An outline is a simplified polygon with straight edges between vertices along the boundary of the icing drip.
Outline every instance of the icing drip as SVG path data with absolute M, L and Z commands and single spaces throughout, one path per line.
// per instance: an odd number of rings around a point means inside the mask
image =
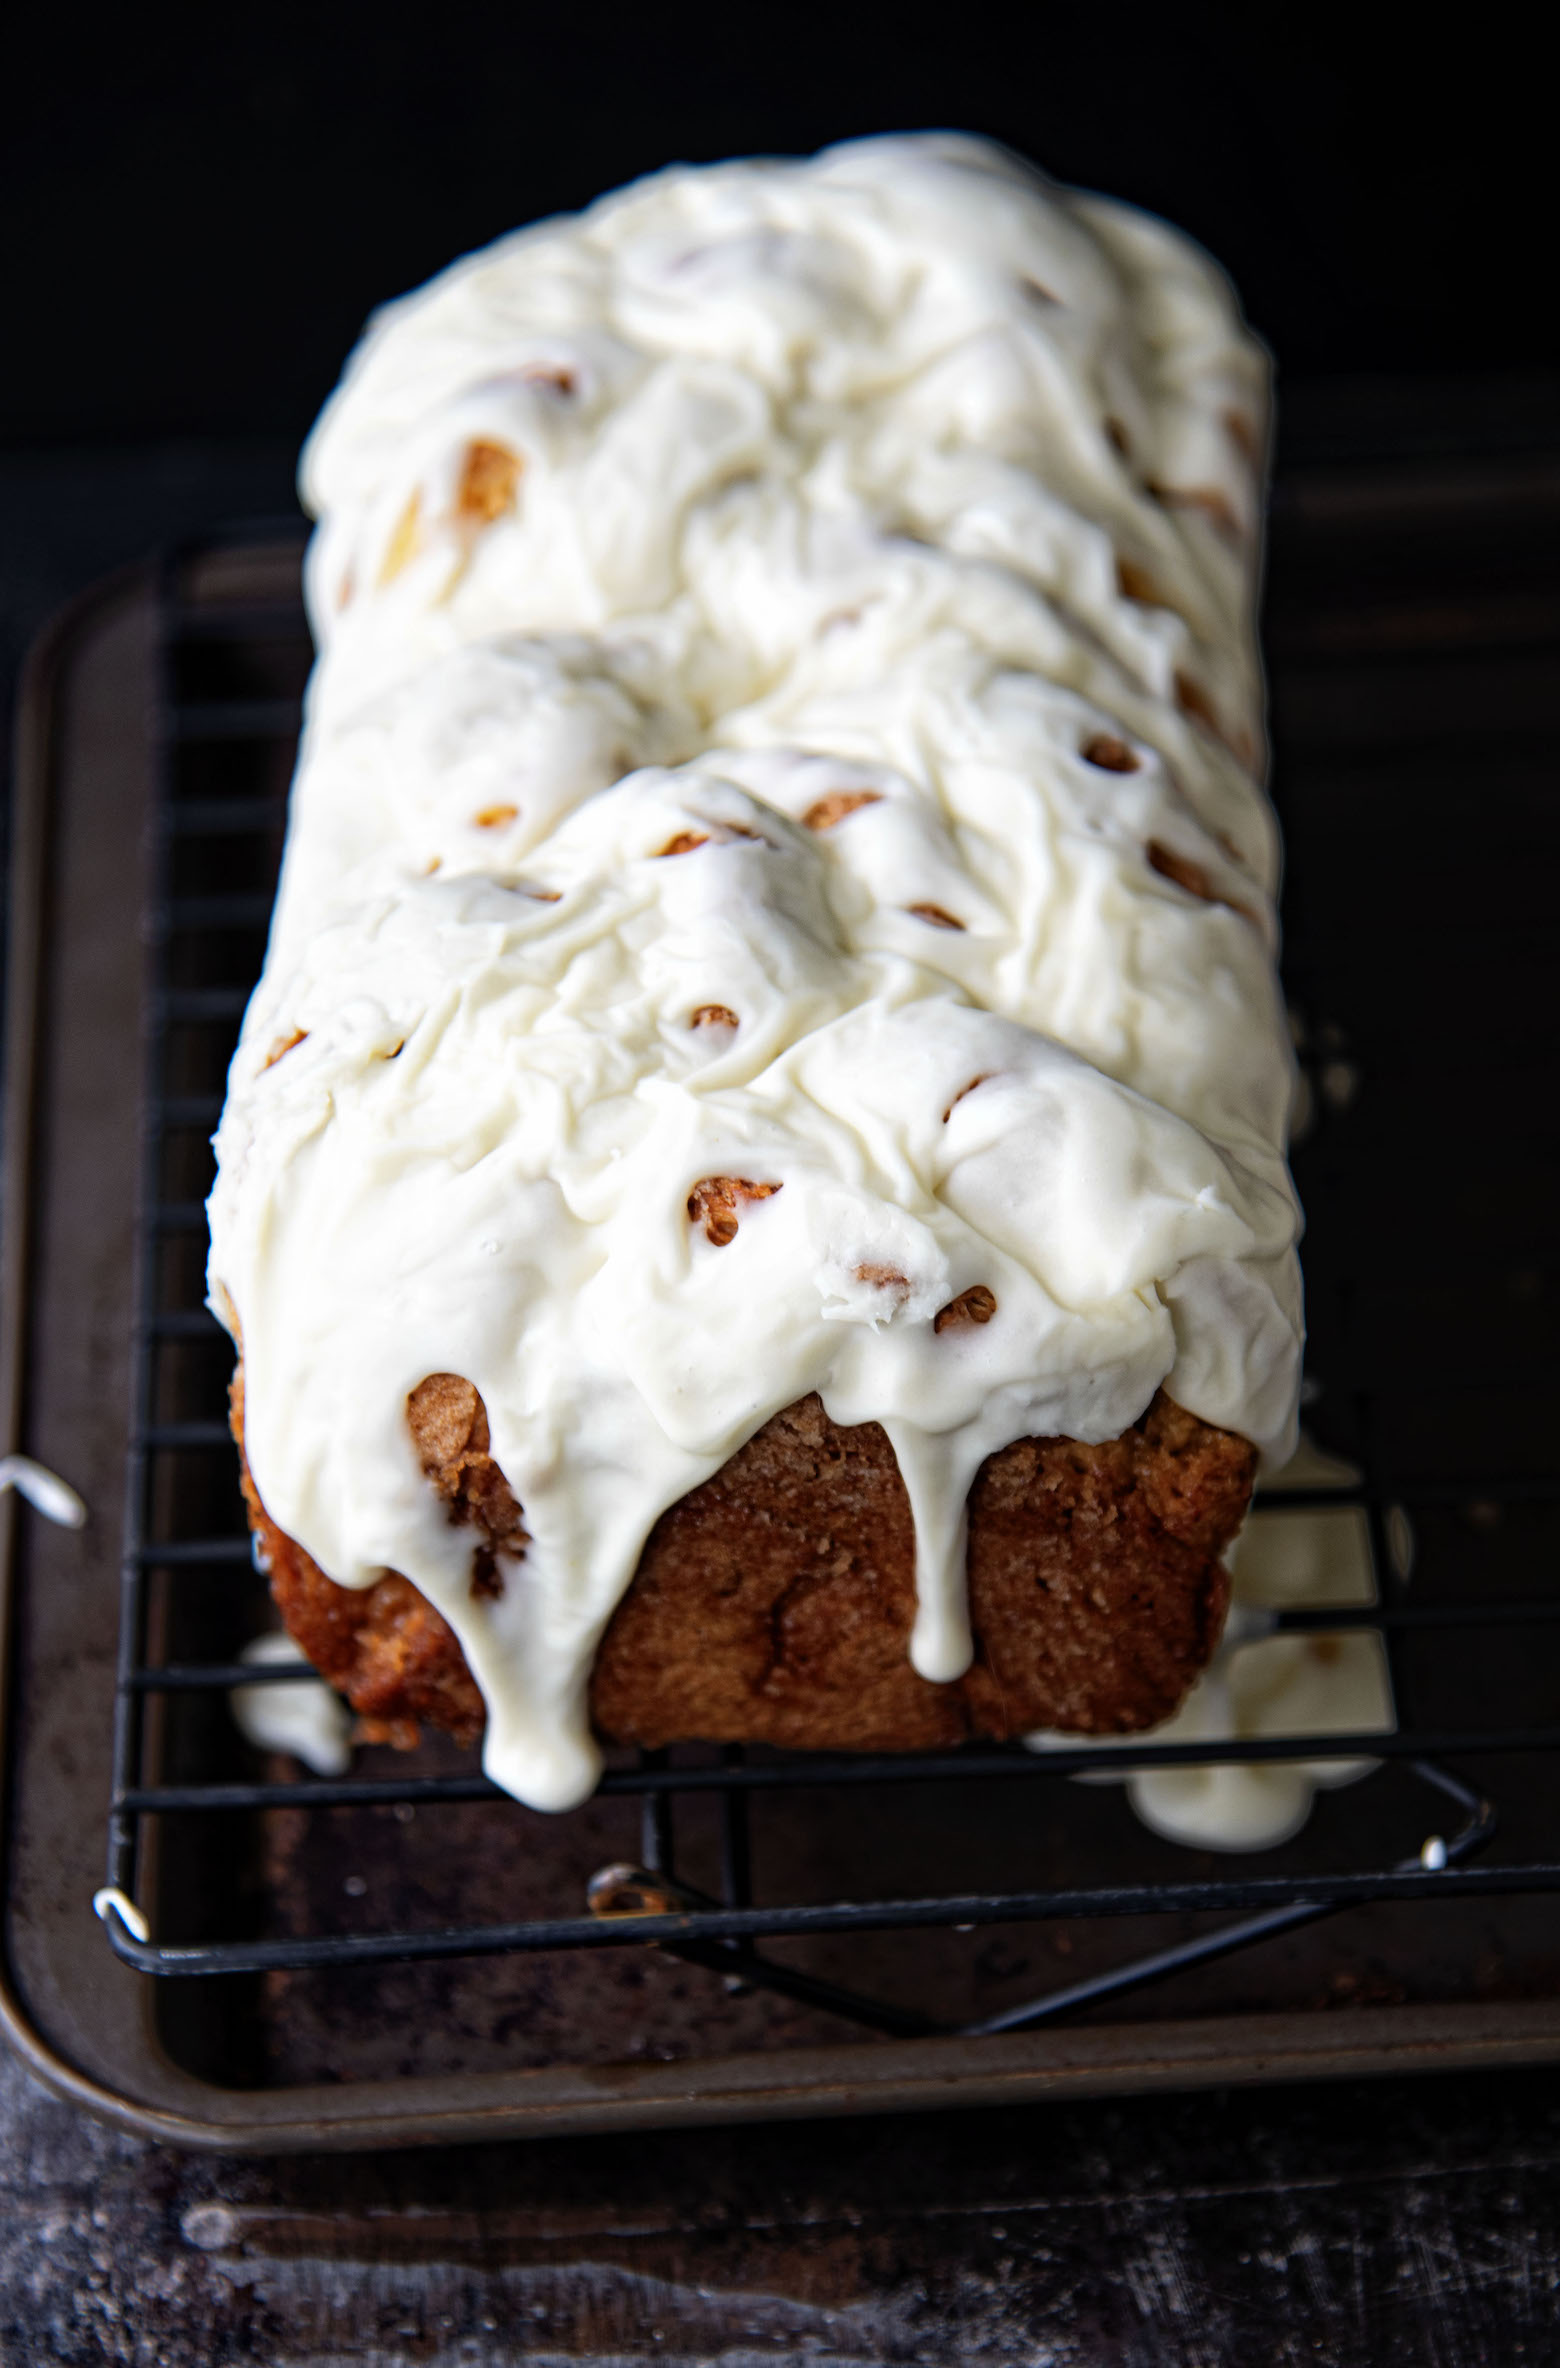
M 1273 1635 L 1275 1612 L 1373 1604 L 1378 1598 L 1368 1519 L 1361 1506 L 1263 1509 L 1260 1493 L 1256 1509 L 1226 1554 L 1234 1584 L 1229 1620 L 1217 1651 L 1175 1715 L 1150 1734 L 1156 1744 L 1393 1731 L 1396 1721 L 1388 1663 L 1380 1630 Z M 1121 1783 L 1137 1816 L 1162 1837 L 1194 1847 L 1237 1851 L 1276 1847 L 1298 1832 L 1310 1816 L 1315 1793 L 1353 1784 L 1380 1764 L 1371 1758 L 1322 1759 L 1161 1767 L 1120 1775 L 1091 1772 L 1078 1781 Z M 1359 1472 L 1301 1438 L 1296 1454 L 1268 1485 L 1288 1491 L 1358 1484 Z M 1042 1732 L 1028 1739 L 1034 1749 L 1079 1749 L 1078 1735 Z
M 1282 1153 L 1293 1068 L 1272 969 L 1276 834 L 1254 773 L 1263 727 L 1251 614 L 1264 368 L 1221 278 L 1193 247 L 1142 216 L 1050 187 L 984 144 L 938 137 L 858 143 L 807 162 L 673 171 L 474 256 L 375 320 L 305 453 L 315 669 L 270 952 L 232 1068 L 212 1204 L 211 1304 L 243 1341 L 249 1462 L 270 1515 L 343 1585 L 403 1571 L 451 1621 L 488 1704 L 487 1770 L 533 1804 L 566 1806 L 595 1781 L 585 1695 L 593 1653 L 655 1520 L 784 1406 L 816 1389 L 836 1422 L 885 1424 L 917 1528 L 916 1668 L 944 1680 L 966 1667 L 964 1498 L 984 1456 L 1022 1435 L 1115 1436 L 1163 1384 L 1191 1411 L 1287 1452 L 1298 1363 L 1297 1217 Z M 478 1390 L 526 1539 L 483 1569 L 424 1474 L 407 1426 L 407 1396 L 436 1373 Z

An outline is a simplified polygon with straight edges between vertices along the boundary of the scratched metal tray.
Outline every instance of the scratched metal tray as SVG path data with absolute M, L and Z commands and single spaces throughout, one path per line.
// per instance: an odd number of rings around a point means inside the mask
M 744 1835 L 774 1898 L 1071 1897 L 1073 1908 L 956 1928 L 799 1928 L 765 1944 L 800 1996 L 771 1991 L 717 1948 L 700 1963 L 646 1946 L 319 1963 L 315 1937 L 576 1917 L 601 1865 L 655 1854 L 631 1787 L 557 1821 L 458 1793 L 470 1765 L 435 1747 L 414 1767 L 360 1753 L 358 1772 L 383 1792 L 359 1805 L 143 1818 L 135 1874 L 152 1941 L 93 1922 L 111 1788 L 125 1485 L 135 1418 L 136 1213 L 145 1159 L 146 924 L 161 892 L 150 820 L 167 773 L 169 600 L 230 708 L 250 702 L 247 795 L 270 799 L 286 780 L 285 712 L 299 690 L 295 543 L 245 536 L 89 594 L 34 652 L 21 703 L 11 886 L 0 1454 L 21 1446 L 76 1483 L 93 1510 L 85 1531 L 55 1530 L 1 1498 L 6 2025 L 42 2076 L 101 2111 L 179 2142 L 270 2150 L 827 2112 L 1560 2056 L 1560 1948 L 1552 1905 L 1560 1768 L 1552 1108 L 1535 1090 L 1550 1034 L 1549 882 L 1560 845 L 1551 769 L 1560 731 L 1559 470 L 1534 461 L 1296 476 L 1277 489 L 1267 626 L 1280 800 L 1290 848 L 1287 984 L 1305 1025 L 1319 1121 L 1296 1161 L 1309 1209 L 1314 1433 L 1373 1474 L 1373 1505 L 1400 1508 L 1378 1561 L 1401 1726 L 1396 1759 L 1353 1790 L 1322 1796 L 1303 1836 L 1261 1859 L 1215 1859 L 1145 1834 L 1119 1793 L 1043 1778 L 773 1789 Z M 154 1802 L 227 1779 L 285 1787 L 300 1771 L 246 1751 L 212 1688 L 150 1695 L 138 1748 Z M 234 1568 L 157 1578 L 139 1648 L 165 1663 L 222 1662 L 263 1619 L 262 1591 Z M 1452 1781 L 1495 1813 L 1476 1858 L 1340 1909 L 1361 1869 L 1400 1865 L 1434 1823 L 1412 1763 L 1434 1743 Z M 176 1422 L 211 1384 L 195 1345 L 174 1354 L 160 1534 L 198 1536 L 233 1516 L 232 1465 L 187 1456 Z M 1335 1912 L 1282 1924 L 1237 1954 L 1193 1961 L 1225 1912 L 1205 1903 L 1269 1885 Z M 679 1873 L 704 1896 L 730 1879 L 714 1797 L 679 1805 Z M 159 1250 L 155 1290 L 198 1297 L 199 1234 L 185 1227 Z M 831 1981 L 888 2003 L 889 2034 L 867 2037 L 821 2003 Z M 213 1939 L 243 1971 L 169 1976 L 182 1944 Z M 1112 1997 L 1113 1970 L 1159 1953 L 1166 1974 Z M 1041 1999 L 1057 2009 L 1028 2029 L 993 2027 Z M 187 1191 L 204 1182 L 191 1121 Z M 1111 1889 L 1134 1913 L 1089 1911 Z M 212 787 L 234 788 L 218 741 Z

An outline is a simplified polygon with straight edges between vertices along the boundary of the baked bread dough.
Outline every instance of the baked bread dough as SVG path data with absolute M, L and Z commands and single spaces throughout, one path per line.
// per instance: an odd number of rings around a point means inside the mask
M 475 255 L 374 321 L 304 455 L 318 648 L 268 960 L 233 1062 L 211 1207 L 210 1301 L 242 1348 L 246 1483 L 284 1617 L 368 1717 L 478 1730 L 492 1777 L 539 1807 L 578 1801 L 596 1779 L 599 1735 L 649 1742 L 693 1735 L 886 1748 L 1043 1726 L 1129 1732 L 1169 1714 L 1214 1643 L 1225 1598 L 1218 1553 L 1241 1519 L 1257 1458 L 1289 1452 L 1299 1361 L 1298 1217 L 1283 1155 L 1293 1068 L 1273 964 L 1277 837 L 1260 785 L 1264 720 L 1253 625 L 1266 367 L 1215 267 L 1160 223 L 1049 184 L 989 144 L 941 136 L 856 143 L 810 161 L 674 170 Z
M 980 1736 L 1008 1740 L 1042 1727 L 1098 1735 L 1138 1731 L 1170 1716 L 1218 1643 L 1230 1592 L 1221 1552 L 1244 1516 L 1257 1456 L 1248 1443 L 1186 1414 L 1162 1394 L 1121 1438 L 1095 1446 L 1062 1439 L 1017 1441 L 986 1460 L 970 1496 L 968 1576 L 974 1657 L 962 1679 L 934 1685 L 914 1671 L 908 1650 L 915 1612 L 915 1542 L 905 1489 L 881 1425 L 836 1426 L 815 1395 L 774 1417 L 710 1479 L 661 1516 L 596 1654 L 589 1695 L 593 1726 L 606 1740 L 655 1747 L 683 1739 L 762 1741 L 806 1750 L 923 1749 Z M 338 1587 L 269 1520 L 246 1472 L 246 1491 L 276 1600 L 294 1637 L 380 1740 L 411 1742 L 424 1718 L 469 1742 L 481 1736 L 486 1710 L 451 1628 L 402 1575 L 389 1573 L 365 1591 Z M 482 1400 L 459 1376 L 435 1375 L 414 1395 L 408 1417 L 431 1482 L 471 1538 L 473 1590 L 489 1585 L 498 1553 L 518 1551 L 519 1511 L 491 1456 Z M 234 1391 L 235 1428 L 242 1434 L 242 1383 Z

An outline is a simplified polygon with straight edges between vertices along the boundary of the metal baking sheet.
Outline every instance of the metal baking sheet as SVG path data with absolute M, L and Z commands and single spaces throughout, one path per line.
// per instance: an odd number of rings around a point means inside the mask
M 107 1803 L 126 1434 L 148 811 L 156 757 L 156 588 L 136 577 L 90 594 L 39 645 L 24 687 L 16 779 L 8 1011 L 1 1453 L 19 1444 L 73 1481 L 93 1508 L 86 1531 L 56 1531 L 0 1499 L 6 1700 L 4 2013 L 13 2038 L 44 2078 L 102 2112 L 180 2143 L 267 2150 L 716 2121 L 1560 2056 L 1560 1961 L 1552 1905 L 1535 1897 L 1369 1906 L 1054 2027 L 977 2039 L 866 2039 L 816 2011 L 739 1989 L 651 1951 L 154 1983 L 113 1956 L 91 1914 Z M 1560 724 L 1554 650 L 1560 614 L 1548 575 L 1560 477 L 1531 463 L 1491 476 L 1310 477 L 1279 488 L 1269 613 L 1280 799 L 1291 845 L 1291 989 L 1312 1034 L 1316 1078 L 1340 1111 L 1298 1163 L 1312 1205 L 1317 1427 L 1347 1443 L 1353 1408 L 1327 1400 L 1327 1372 L 1367 1372 L 1398 1471 L 1554 1471 L 1553 1265 L 1542 1215 L 1554 1154 L 1527 1102 L 1545 1052 L 1545 883 L 1560 831 L 1545 785 Z M 618 1802 L 557 1822 L 477 1803 L 423 1822 L 276 1818 L 237 1847 L 220 1820 L 162 1850 L 158 1914 L 176 1924 L 181 1899 L 286 1921 L 350 1913 L 351 1884 L 438 1907 L 578 1898 L 590 1869 L 625 1850 Z M 966 2016 L 1154 1942 L 1163 1919 L 879 1937 L 870 1973 Z M 773 1828 L 765 1845 L 780 1879 L 826 1848 L 842 1868 L 930 1851 L 976 1863 L 1012 1838 L 1013 1800 L 996 1789 Z M 1192 1872 L 1197 1858 L 1146 1837 L 1117 1795 L 1047 1785 L 1022 1848 L 1048 1876 Z M 1473 1494 L 1420 1517 L 1422 1556 L 1486 1569 L 1492 1592 L 1553 1585 L 1553 1507 L 1496 1520 Z M 297 547 L 256 543 L 207 554 L 181 588 L 187 602 L 260 611 L 293 593 Z M 1507 1848 L 1532 1850 L 1560 1807 L 1560 1772 L 1532 1754 L 1490 1764 Z M 1322 1802 L 1303 1848 L 1337 1854 L 1371 1819 L 1399 1814 L 1385 1778 Z M 1486 1066 L 1446 1070 L 1483 1015 L 1505 1020 Z M 1543 1665 L 1488 1676 L 1557 1691 Z

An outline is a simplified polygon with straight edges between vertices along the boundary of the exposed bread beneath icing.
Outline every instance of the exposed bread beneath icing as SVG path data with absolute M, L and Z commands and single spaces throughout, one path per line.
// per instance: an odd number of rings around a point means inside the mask
M 1049 1727 L 1096 1735 L 1142 1731 L 1172 1714 L 1218 1641 L 1229 1591 L 1220 1555 L 1245 1513 L 1257 1459 L 1246 1441 L 1201 1421 L 1160 1393 L 1137 1425 L 1101 1446 L 1060 1439 L 1016 1441 L 987 1460 L 970 1495 L 968 1567 L 976 1659 L 964 1678 L 942 1686 L 918 1677 L 907 1655 L 916 1604 L 913 1530 L 904 1485 L 880 1425 L 836 1426 L 813 1395 L 775 1415 L 717 1474 L 662 1515 L 597 1651 L 590 1696 L 594 1727 L 607 1740 L 657 1746 L 676 1740 L 759 1741 L 811 1749 L 916 1749 Z M 245 1491 L 284 1621 L 306 1654 L 388 1740 L 410 1741 L 420 1720 L 475 1741 L 486 1713 L 451 1627 L 403 1576 L 388 1574 L 370 1589 L 340 1588 L 266 1514 L 246 1470 Z M 520 1510 L 486 1448 L 486 1411 L 470 1383 L 441 1374 L 412 1393 L 407 1414 L 424 1466 L 455 1521 L 475 1529 L 474 1571 L 524 1540 Z M 242 1379 L 234 1387 L 233 1424 L 242 1445 Z
M 691 1736 L 812 1748 L 910 1749 L 1057 1727 L 1092 1734 L 1138 1731 L 1171 1714 L 1214 1647 L 1229 1593 L 1218 1552 L 1245 1512 L 1255 1458 L 1244 1442 L 1201 1423 L 1159 1395 L 1138 1428 L 1100 1447 L 1059 1440 L 1019 1440 L 986 1460 L 970 1496 L 968 1566 L 975 1660 L 962 1680 L 932 1685 L 914 1671 L 907 1650 L 915 1615 L 914 1540 L 908 1500 L 886 1435 L 877 1423 L 840 1428 L 813 1395 L 776 1415 L 715 1477 L 664 1514 L 598 1651 L 590 1694 L 596 1726 L 613 1739 L 656 1745 Z
M 408 1399 L 408 1421 L 430 1481 L 447 1506 L 452 1524 L 473 1526 L 479 1534 L 473 1550 L 471 1590 L 477 1598 L 502 1595 L 504 1582 L 497 1561 L 501 1553 L 520 1555 L 529 1541 L 520 1509 L 492 1453 L 486 1407 L 472 1384 L 458 1375 L 439 1373 L 427 1376 Z

